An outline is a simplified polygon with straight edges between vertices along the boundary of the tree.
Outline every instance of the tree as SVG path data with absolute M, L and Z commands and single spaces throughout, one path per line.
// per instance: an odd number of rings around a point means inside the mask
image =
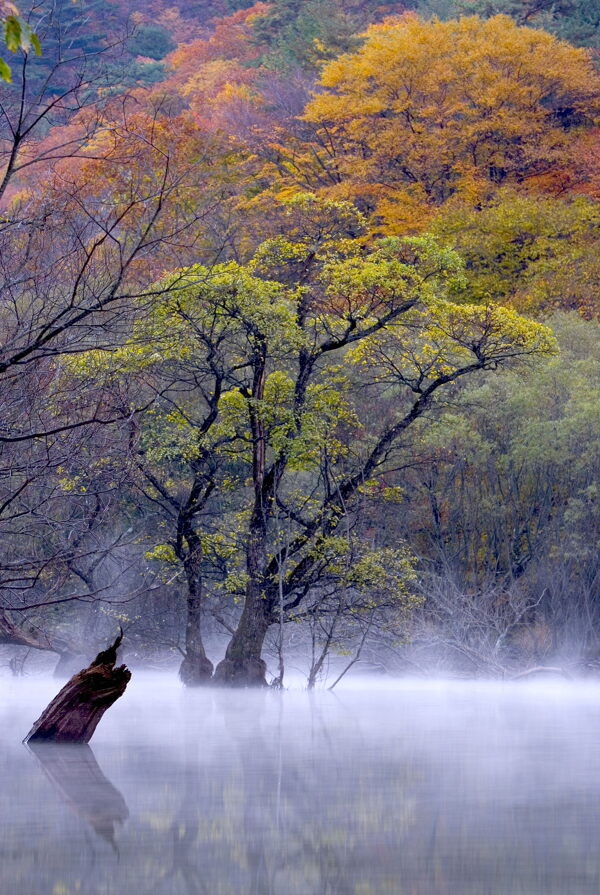
M 518 24 L 541 28 L 576 46 L 585 46 L 598 48 L 600 37 L 600 13 L 596 4 L 581 0 L 460 0 L 452 4 L 454 14 L 475 14 L 486 17 L 502 14 L 511 16 Z
M 386 530 L 389 541 L 406 540 L 417 558 L 418 586 L 426 599 L 412 621 L 410 642 L 400 655 L 434 661 L 443 669 L 498 673 L 541 664 L 576 664 L 598 654 L 598 559 L 595 547 L 599 526 L 596 474 L 600 436 L 594 408 L 599 390 L 598 322 L 585 321 L 574 314 L 561 313 L 549 318 L 561 351 L 550 363 L 536 363 L 528 370 L 505 370 L 468 381 L 454 396 L 453 403 L 423 431 L 404 471 L 390 477 L 389 484 L 401 486 L 393 512 L 379 513 L 377 524 Z
M 550 190 L 554 179 L 571 160 L 574 136 L 592 125 L 598 114 L 599 81 L 588 54 L 542 32 L 518 26 L 505 15 L 485 20 L 474 17 L 444 22 L 423 22 L 413 17 L 372 27 L 362 48 L 327 65 L 320 80 L 321 92 L 309 103 L 304 118 L 316 127 L 320 140 L 319 162 L 331 176 L 330 193 L 354 196 L 365 208 L 374 210 L 385 227 L 394 232 L 423 227 L 434 208 L 457 194 L 477 202 L 503 184 L 528 185 Z
M 74 3 L 60 3 L 50 8 L 34 7 L 30 13 L 43 40 L 45 49 L 43 61 L 30 52 L 32 45 L 39 54 L 40 46 L 37 36 L 33 45 L 26 38 L 26 29 L 21 44 L 14 38 L 10 46 L 16 57 L 9 83 L 0 87 L 0 202 L 11 183 L 23 171 L 33 174 L 29 169 L 46 165 L 54 160 L 77 156 L 100 127 L 100 88 L 108 86 L 105 63 L 113 50 L 122 43 L 116 34 L 111 41 L 95 39 L 86 33 L 87 20 L 72 19 Z M 79 127 L 73 131 L 66 127 L 79 112 Z M 49 131 L 55 127 L 55 137 L 47 140 Z
M 219 201 L 220 187 L 213 191 L 206 182 L 208 147 L 190 139 L 191 159 L 182 152 L 189 131 L 181 118 L 171 131 L 172 119 L 164 109 L 143 116 L 134 102 L 135 113 L 120 99 L 90 152 L 56 163 L 33 195 L 23 192 L 0 223 L 0 318 L 3 335 L 0 369 L 1 530 L 0 581 L 2 609 L 21 619 L 45 606 L 102 597 L 104 590 L 93 582 L 93 571 L 110 550 L 122 550 L 127 525 L 117 526 L 113 537 L 93 540 L 101 523 L 106 523 L 120 479 L 111 461 L 111 450 L 100 433 L 141 409 L 119 402 L 105 380 L 98 379 L 82 392 L 66 374 L 66 359 L 94 347 L 108 349 L 120 345 L 149 298 L 146 290 L 169 263 L 178 268 L 198 244 L 210 206 Z
M 557 309 L 576 309 L 585 317 L 596 316 L 600 311 L 598 300 L 599 269 L 597 264 L 598 246 L 598 203 L 581 196 L 569 201 L 557 198 L 523 196 L 511 189 L 499 191 L 492 202 L 474 209 L 465 203 L 447 207 L 433 223 L 431 229 L 443 243 L 459 252 L 466 262 L 466 281 L 457 291 L 462 297 L 481 302 L 492 301 L 512 305 L 522 312 L 538 315 Z
M 181 272 L 166 290 L 162 284 L 157 312 L 164 328 L 151 330 L 162 346 L 158 363 L 188 364 L 196 384 L 185 401 L 177 397 L 169 419 L 177 455 L 185 456 L 200 477 L 194 500 L 199 522 L 206 507 L 202 493 L 224 491 L 226 467 L 237 483 L 237 529 L 221 531 L 229 553 L 225 589 L 243 600 L 241 617 L 214 679 L 229 683 L 260 683 L 266 671 L 261 654 L 266 631 L 281 618 L 298 620 L 319 594 L 318 605 L 341 588 L 354 595 L 345 604 L 363 613 L 370 607 L 369 593 L 379 586 L 398 597 L 398 611 L 411 604 L 402 582 L 407 574 L 405 555 L 355 547 L 348 532 L 339 531 L 344 519 L 352 529 L 369 481 L 383 473 L 402 434 L 431 408 L 438 391 L 466 375 L 522 357 L 552 350 L 552 341 L 542 326 L 521 320 L 509 310 L 454 305 L 442 299 L 444 280 L 460 275 L 456 256 L 438 251 L 432 242 L 386 242 L 368 252 L 357 238 L 363 225 L 352 206 L 302 196 L 287 204 L 286 234 L 268 241 L 245 268 L 232 263 L 211 269 L 193 268 Z M 176 499 L 146 473 L 146 477 L 157 495 L 172 504 L 179 532 L 171 547 L 185 567 L 184 541 L 194 557 L 200 575 L 199 548 L 208 533 L 195 531 L 196 548 L 181 528 L 181 513 L 190 497 Z M 381 404 L 381 419 L 372 432 L 361 429 L 349 384 L 355 379 Z M 170 451 L 162 435 L 158 454 L 144 453 L 144 462 L 160 460 L 160 451 Z M 339 601 L 334 599 L 328 611 L 338 611 Z
M 130 48 L 133 53 L 156 60 L 161 60 L 170 52 L 175 49 L 175 44 L 168 32 L 164 27 L 156 24 L 143 24 L 138 26 L 130 43 Z
M 439 250 L 431 240 L 402 242 L 391 240 L 367 250 L 360 236 L 365 224 L 352 206 L 305 195 L 283 204 L 283 233 L 264 243 L 246 266 L 235 263 L 184 269 L 157 286 L 154 310 L 117 353 L 84 355 L 76 364 L 96 377 L 98 362 L 123 375 L 138 369 L 161 397 L 146 421 L 141 417 L 137 456 L 147 498 L 163 507 L 170 537 L 154 554 L 181 563 L 188 582 L 188 647 L 184 675 L 190 682 L 206 679 L 209 669 L 202 641 L 199 616 L 205 610 L 207 573 L 222 563 L 221 589 L 243 603 L 225 658 L 215 669 L 215 680 L 232 684 L 264 683 L 263 643 L 268 629 L 276 623 L 341 616 L 346 630 L 354 617 L 360 625 L 384 604 L 400 626 L 412 604 L 410 560 L 402 547 L 367 546 L 359 536 L 361 509 L 378 491 L 377 481 L 396 461 L 396 443 L 435 405 L 437 394 L 464 376 L 523 357 L 552 351 L 552 339 L 544 328 L 503 309 L 453 304 L 443 297 L 448 285 L 461 274 L 456 255 Z M 367 393 L 370 407 L 378 403 L 378 420 L 361 420 L 361 395 Z
M 107 373 L 129 389 L 130 442 L 129 449 L 136 474 L 132 480 L 133 488 L 160 514 L 159 533 L 164 542 L 152 545 L 147 557 L 164 563 L 171 572 L 179 567 L 187 583 L 185 653 L 179 675 L 188 684 L 198 684 L 211 677 L 213 667 L 206 655 L 202 633 L 207 600 L 205 580 L 209 566 L 218 566 L 236 547 L 214 519 L 214 494 L 220 490 L 221 517 L 227 494 L 238 477 L 227 462 L 226 452 L 234 436 L 219 424 L 220 400 L 238 374 L 241 359 L 236 350 L 242 337 L 232 306 L 242 305 L 250 313 L 276 313 L 269 300 L 274 291 L 260 281 L 251 279 L 233 263 L 227 263 L 207 268 L 195 264 L 161 282 L 146 313 L 137 322 L 131 336 L 118 350 L 85 354 L 70 363 L 70 373 L 85 383 Z M 153 404 L 151 411 L 137 418 L 130 412 L 140 401 Z
M 235 402 L 243 443 L 251 445 L 252 488 L 246 536 L 244 605 L 237 629 L 215 674 L 217 680 L 234 683 L 259 681 L 265 673 L 260 654 L 267 629 L 276 622 L 279 605 L 289 617 L 299 613 L 306 597 L 335 579 L 366 594 L 377 584 L 378 550 L 346 566 L 348 540 L 340 535 L 342 520 L 353 519 L 369 482 L 380 477 L 394 463 L 396 446 L 413 424 L 431 410 L 442 391 L 462 377 L 524 357 L 552 350 L 552 340 L 546 330 L 503 309 L 453 305 L 442 298 L 446 279 L 458 274 L 456 257 L 439 252 L 432 242 L 385 242 L 366 253 L 342 235 L 346 227 L 358 228 L 349 206 L 316 202 L 312 197 L 300 197 L 290 206 L 295 238 L 277 238 L 259 250 L 252 266 L 279 281 L 296 309 L 294 327 L 287 326 L 282 372 L 271 371 L 271 355 L 281 353 L 272 343 L 272 334 L 254 322 L 246 379 L 228 399 Z M 351 377 L 357 391 L 368 390 L 373 402 L 379 402 L 379 419 L 372 429 L 360 428 L 360 418 L 348 388 Z M 276 546 L 281 517 L 292 532 L 284 557 Z M 394 573 L 394 562 L 390 556 L 385 563 L 400 593 L 401 569 Z M 324 226 L 325 211 L 330 215 L 329 227 Z
M 305 70 L 317 71 L 324 62 L 357 47 L 361 41 L 361 33 L 366 26 L 386 15 L 402 12 L 407 8 L 405 3 L 382 4 L 376 0 L 361 0 L 357 2 L 345 2 L 341 0 L 309 0 L 300 4 L 293 0 L 280 0 L 252 20 L 252 30 L 257 42 L 267 48 L 262 63 L 269 69 L 293 70 L 299 67 Z
M 115 124 L 115 95 L 125 102 L 125 90 L 163 79 L 165 69 L 157 62 L 144 62 L 135 59 L 133 54 L 142 53 L 144 39 L 149 56 L 155 51 L 163 55 L 174 47 L 161 27 L 141 26 L 136 44 L 127 21 L 110 0 L 59 0 L 55 2 L 45 1 L 32 7 L 25 16 L 42 42 L 44 50 L 40 57 L 32 53 L 30 45 L 14 46 L 15 54 L 11 81 L 0 89 L 0 200 L 4 199 L 12 182 L 13 191 L 24 184 L 18 177 L 27 174 L 26 187 L 36 178 L 44 179 L 53 162 L 88 156 L 95 139 L 104 140 Z M 40 48 L 36 37 L 35 47 Z

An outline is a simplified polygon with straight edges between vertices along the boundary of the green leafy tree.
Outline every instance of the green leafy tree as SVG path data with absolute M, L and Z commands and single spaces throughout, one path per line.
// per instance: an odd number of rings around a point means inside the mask
M 309 71 L 316 71 L 327 61 L 358 47 L 362 41 L 361 32 L 369 25 L 387 15 L 404 12 L 409 4 L 398 2 L 384 4 L 376 0 L 306 0 L 281 0 L 253 19 L 252 30 L 258 45 L 270 47 L 262 57 L 262 63 L 268 68 L 284 69 L 302 68 Z
M 148 57 L 154 60 L 161 60 L 170 52 L 174 49 L 176 45 L 169 33 L 164 27 L 156 24 L 142 24 L 137 27 L 133 36 L 130 42 L 129 48 L 134 54 Z
M 598 653 L 598 556 L 596 547 L 600 529 L 600 508 L 596 470 L 600 453 L 600 429 L 595 408 L 600 398 L 599 325 L 563 312 L 550 318 L 561 352 L 549 363 L 534 364 L 526 371 L 507 370 L 471 380 L 437 419 L 424 430 L 413 455 L 413 464 L 401 477 L 402 489 L 393 513 L 379 517 L 379 526 L 385 523 L 390 539 L 407 540 L 419 563 L 419 577 L 427 597 L 414 635 L 419 646 L 445 652 L 450 667 L 489 672 L 526 665 L 576 663 Z
M 450 14 L 476 14 L 486 18 L 499 14 L 508 15 L 519 24 L 539 28 L 554 34 L 574 45 L 598 48 L 600 41 L 600 10 L 597 3 L 586 0 L 457 0 L 450 7 Z
M 465 282 L 457 288 L 457 294 L 474 301 L 510 303 L 522 311 L 533 314 L 545 314 L 556 309 L 576 309 L 585 317 L 597 316 L 600 311 L 598 300 L 600 273 L 597 260 L 600 221 L 598 203 L 583 197 L 568 201 L 560 199 L 522 196 L 510 190 L 500 192 L 491 204 L 474 209 L 465 204 L 450 208 L 433 223 L 432 231 L 442 243 L 457 250 L 466 261 Z
M 353 593 L 346 605 L 359 615 L 372 607 L 372 593 L 394 579 L 398 613 L 410 606 L 409 590 L 400 584 L 407 571 L 399 555 L 397 575 L 385 583 L 377 577 L 383 559 L 357 548 L 350 535 L 362 505 L 393 459 L 398 444 L 415 422 L 433 410 L 439 394 L 466 375 L 554 350 L 552 337 L 542 326 L 521 319 L 509 309 L 453 304 L 445 297 L 449 285 L 461 276 L 459 259 L 430 240 L 386 241 L 367 251 L 357 236 L 363 225 L 352 205 L 299 196 L 285 206 L 285 231 L 261 246 L 249 264 L 183 270 L 168 286 L 155 312 L 168 326 L 142 342 L 150 363 L 163 363 L 168 355 L 180 367 L 194 352 L 215 383 L 213 364 L 226 371 L 217 394 L 212 390 L 189 391 L 192 405 L 211 409 L 209 425 L 193 423 L 190 409 L 166 418 L 151 459 L 158 460 L 169 444 L 168 427 L 180 458 L 188 451 L 207 482 L 208 464 L 232 464 L 237 471 L 238 520 L 233 531 L 222 532 L 230 547 L 224 589 L 242 601 L 242 611 L 223 660 L 216 668 L 215 679 L 231 684 L 264 682 L 265 666 L 261 655 L 266 632 L 279 621 L 302 618 L 310 597 L 324 588 Z M 361 420 L 354 389 L 379 405 L 372 427 Z M 119 354 L 125 364 L 140 365 L 134 341 Z M 221 470 L 210 486 L 213 495 L 226 486 Z

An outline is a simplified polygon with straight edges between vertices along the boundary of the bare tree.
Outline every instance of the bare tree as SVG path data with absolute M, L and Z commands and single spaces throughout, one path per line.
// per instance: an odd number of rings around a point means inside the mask
M 101 355 L 116 351 L 157 291 L 152 288 L 157 268 L 182 265 L 199 241 L 207 216 L 219 201 L 219 189 L 207 185 L 206 156 L 195 152 L 192 161 L 185 161 L 181 144 L 174 149 L 168 132 L 172 122 L 165 107 L 142 116 L 121 97 L 113 107 L 109 138 L 100 141 L 102 160 L 88 157 L 57 164 L 43 181 L 40 195 L 14 204 L 0 226 L 0 325 L 3 335 L 0 356 L 0 533 L 0 605 L 20 614 L 49 604 L 101 597 L 106 589 L 93 583 L 93 570 L 100 558 L 122 546 L 121 533 L 94 546 L 92 535 L 107 520 L 112 504 L 110 493 L 118 490 L 118 475 L 109 486 L 100 471 L 95 482 L 77 482 L 77 460 L 99 458 L 108 445 L 101 433 L 120 424 L 128 441 L 131 418 L 149 404 L 130 406 L 101 373 L 84 388 L 74 359 L 91 349 Z M 72 535 L 60 534 L 72 525 Z

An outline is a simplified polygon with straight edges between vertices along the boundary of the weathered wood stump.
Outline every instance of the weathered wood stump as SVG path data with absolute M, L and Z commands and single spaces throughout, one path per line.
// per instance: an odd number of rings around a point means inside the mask
M 99 653 L 89 666 L 76 674 L 68 681 L 34 724 L 24 741 L 25 743 L 45 741 L 60 743 L 88 743 L 104 713 L 124 692 L 131 677 L 131 673 L 124 664 L 115 668 L 117 650 L 123 638 L 123 630 L 109 648 Z

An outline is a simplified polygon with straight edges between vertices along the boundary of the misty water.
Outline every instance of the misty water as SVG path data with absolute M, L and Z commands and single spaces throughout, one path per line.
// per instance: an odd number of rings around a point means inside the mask
M 489 683 L 347 680 L 335 692 L 269 692 L 184 691 L 174 675 L 151 676 L 136 673 L 124 697 L 104 716 L 90 747 L 25 747 L 19 742 L 57 688 L 56 681 L 32 676 L 24 680 L 0 679 L 0 722 L 2 793 L 0 801 L 0 889 L 3 895 L 164 895 L 380 895 L 517 895 L 597 893 L 600 885 L 600 686 L 587 683 Z

